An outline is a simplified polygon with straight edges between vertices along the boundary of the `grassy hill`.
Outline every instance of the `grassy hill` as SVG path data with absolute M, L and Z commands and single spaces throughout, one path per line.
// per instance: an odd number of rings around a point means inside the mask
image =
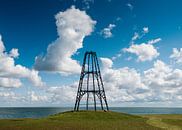
M 48 118 L 32 119 L 1 119 L 0 122 L 0 130 L 161 130 L 161 127 L 151 122 L 155 122 L 155 120 L 150 121 L 150 116 L 147 115 L 142 117 L 141 116 L 137 116 L 126 114 L 114 112 L 102 112 L 86 111 L 82 111 L 80 112 L 66 112 L 47 117 Z M 175 121 L 174 122 L 170 121 L 166 117 L 165 122 L 166 124 L 173 125 L 175 124 Z M 182 116 L 178 117 L 182 119 Z M 178 120 L 176 117 L 175 120 Z M 151 117 L 155 119 L 157 118 Z
M 142 117 L 125 114 L 113 112 L 102 112 L 86 111 L 82 111 L 80 112 L 68 112 L 62 113 L 45 118 L 37 119 L 14 119 L 0 120 L 0 129 L 5 130 L 121 130 L 119 129 L 126 130 L 157 130 L 159 129 L 146 123 L 146 119 Z

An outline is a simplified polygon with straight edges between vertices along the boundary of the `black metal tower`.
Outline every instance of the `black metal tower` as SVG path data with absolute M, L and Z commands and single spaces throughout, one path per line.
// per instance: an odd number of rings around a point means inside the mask
M 91 51 L 85 53 L 82 67 L 79 84 L 78 86 L 78 90 L 75 104 L 74 111 L 79 111 L 80 108 L 85 109 L 85 107 L 84 107 L 86 104 L 86 110 L 93 109 L 94 109 L 96 112 L 97 108 L 100 110 L 109 110 L 106 98 L 104 87 L 102 79 L 98 61 L 96 53 Z M 80 107 L 80 105 L 84 105 L 83 107 Z M 100 107 L 98 108 L 98 103 Z M 84 99 L 85 97 L 85 101 Z M 84 104 L 81 104 L 82 103 Z

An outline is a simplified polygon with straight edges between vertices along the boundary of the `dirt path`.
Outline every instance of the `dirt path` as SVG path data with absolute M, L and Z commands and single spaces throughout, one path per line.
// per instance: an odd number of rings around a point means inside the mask
M 148 124 L 153 126 L 161 128 L 167 130 L 182 130 L 182 128 L 181 128 L 177 126 L 172 125 L 162 122 L 162 119 L 155 117 L 148 117 L 149 119 L 147 121 Z

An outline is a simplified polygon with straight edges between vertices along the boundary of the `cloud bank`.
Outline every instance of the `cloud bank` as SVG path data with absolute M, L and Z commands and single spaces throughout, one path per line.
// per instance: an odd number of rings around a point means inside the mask
M 173 68 L 169 65 L 165 64 L 163 61 L 159 60 L 155 61 L 152 68 L 150 68 L 142 72 L 138 72 L 136 69 L 132 68 L 125 67 L 119 68 L 116 69 L 112 67 L 112 62 L 113 61 L 108 58 L 101 58 L 101 59 L 103 66 L 102 74 L 107 96 L 108 96 L 108 100 L 113 103 L 122 102 L 157 102 L 164 101 L 168 102 L 175 101 L 181 101 L 182 97 L 181 95 L 182 89 L 182 70 Z
M 173 102 L 173 101 L 177 102 L 182 100 L 182 80 L 181 82 L 182 76 L 182 70 L 173 68 L 169 65 L 165 64 L 163 61 L 159 60 L 155 61 L 152 67 L 142 72 L 137 71 L 135 68 L 124 67 L 118 68 L 114 68 L 112 60 L 108 58 L 100 58 L 102 63 L 102 71 L 101 69 L 105 89 L 107 98 L 110 105 L 115 105 L 114 104 L 130 102 L 131 103 L 156 103 L 165 101 L 167 103 Z M 75 84 L 67 85 L 63 86 L 51 87 L 47 90 L 47 92 L 52 103 L 63 104 L 68 104 L 70 105 L 74 103 L 77 90 L 78 83 L 73 83 Z

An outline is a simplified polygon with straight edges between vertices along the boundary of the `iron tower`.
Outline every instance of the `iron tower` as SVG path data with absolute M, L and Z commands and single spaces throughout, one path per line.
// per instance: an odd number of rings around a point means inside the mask
M 91 52 L 85 52 L 82 68 L 79 83 L 78 88 L 75 105 L 74 110 L 75 111 L 79 111 L 80 108 L 84 110 L 86 106 L 86 110 L 93 109 L 96 111 L 97 109 L 102 110 L 109 110 L 106 98 L 104 87 L 102 79 L 99 65 L 97 57 L 96 52 L 89 51 Z M 98 109 L 98 103 L 100 107 Z M 81 106 L 82 105 L 84 106 Z

